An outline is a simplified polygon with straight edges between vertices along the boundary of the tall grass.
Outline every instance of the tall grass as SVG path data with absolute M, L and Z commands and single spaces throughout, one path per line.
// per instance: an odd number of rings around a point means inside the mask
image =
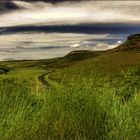
M 140 140 L 140 98 L 139 89 L 136 85 L 136 90 L 129 88 L 133 94 L 128 100 L 121 100 L 120 95 L 125 94 L 120 91 L 121 85 L 117 85 L 118 91 L 116 87 L 115 89 L 116 84 L 112 84 L 112 81 L 107 82 L 103 83 L 103 86 L 96 88 L 91 84 L 87 84 L 85 80 L 77 85 L 72 84 L 71 86 L 63 88 L 57 87 L 59 88 L 53 88 L 49 90 L 41 87 L 37 84 L 33 87 L 30 83 L 26 81 L 8 80 L 4 80 L 0 82 L 0 140 L 75 140 Z M 134 76 L 130 81 L 134 81 L 136 76 L 132 75 Z M 123 76 L 121 80 L 127 80 Z M 94 79 L 90 82 L 94 84 Z M 135 86 L 133 83 L 132 86 Z M 131 72 L 129 72 L 129 76 Z

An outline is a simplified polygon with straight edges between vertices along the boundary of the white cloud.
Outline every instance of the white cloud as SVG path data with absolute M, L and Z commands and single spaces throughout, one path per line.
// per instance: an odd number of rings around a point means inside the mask
M 112 49 L 122 44 L 123 42 L 120 40 L 117 41 L 117 42 L 113 44 L 103 43 L 98 43 L 94 49 L 97 50 L 105 50 Z
M 8 26 L 25 25 L 30 24 L 35 25 L 39 25 L 43 24 L 46 25 L 67 24 L 72 24 L 91 23 L 140 23 L 140 11 L 139 13 L 140 5 L 140 1 L 134 1 L 136 2 L 130 1 L 85 1 L 77 3 L 73 3 L 67 2 L 59 4 L 53 5 L 49 3 L 39 2 L 33 3 L 17 1 L 14 1 L 18 6 L 23 8 L 25 8 L 21 10 L 17 10 L 10 13 L 5 14 L 1 14 L 0 19 L 0 27 Z
M 120 40 L 119 40 L 114 44 L 108 45 L 108 48 L 106 49 L 112 49 L 122 44 L 123 42 Z
M 80 47 L 80 44 L 76 43 L 78 44 L 74 44 L 69 47 L 74 48 Z
M 117 46 L 119 44 L 122 44 L 122 41 L 120 40 L 116 42 Z
M 97 43 L 95 47 L 96 49 L 100 50 L 104 50 L 108 49 L 109 45 L 108 43 Z

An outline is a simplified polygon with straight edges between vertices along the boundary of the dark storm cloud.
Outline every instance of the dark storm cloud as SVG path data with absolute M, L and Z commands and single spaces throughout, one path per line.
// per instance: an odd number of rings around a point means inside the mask
M 6 1 L 2 0 L 4 1 L 0 1 L 0 13 L 2 13 L 8 11 L 15 10 L 19 9 L 19 7 L 11 1 L 4 0 Z
M 14 3 L 12 2 L 15 1 L 15 0 L 1 0 L 0 3 L 0 14 L 4 13 L 5 12 L 9 12 L 13 10 L 22 9 L 22 7 L 20 7 Z M 33 2 L 31 3 L 36 2 L 45 2 L 49 3 L 47 2 L 54 4 L 62 2 L 68 2 L 66 1 L 73 2 L 84 1 L 82 0 L 17 0 L 18 1 Z
M 54 3 L 65 2 L 69 1 L 70 2 L 83 1 L 85 0 L 20 0 L 23 1 L 32 2 L 36 2 L 40 1 Z M 88 1 L 89 1 L 90 0 L 88 0 Z
M 99 23 L 106 24 L 113 24 L 111 23 L 118 24 L 120 23 L 125 24 L 139 24 L 140 22 L 140 15 L 139 11 L 140 7 L 140 1 L 134 1 L 136 2 L 128 1 L 96 1 L 82 0 L 84 1 L 78 0 L 62 0 L 54 1 L 50 0 L 42 1 L 31 0 L 27 2 L 28 1 L 15 0 L 13 1 L 4 1 L 3 6 L 1 4 L 1 11 L 5 11 L 5 14 L 1 14 L 0 17 L 0 27 L 25 26 L 46 26 L 47 28 L 51 26 L 56 26 L 57 30 L 63 26 L 67 25 L 72 26 L 72 25 L 89 24 L 94 24 L 94 25 Z M 6 13 L 6 9 L 7 11 L 12 10 L 14 11 Z M 76 30 L 82 30 L 77 28 Z M 53 30 L 51 29 L 49 28 L 49 30 Z M 70 28 L 73 30 L 71 27 Z
M 35 2 L 43 2 L 50 3 L 54 4 L 64 2 L 76 2 L 85 1 L 83 0 L 0 0 L 0 12 L 6 12 L 7 11 L 20 9 L 22 7 L 20 7 L 14 3 L 13 2 L 13 1 L 17 1 L 30 2 L 34 3 Z M 86 0 L 89 1 L 91 0 Z
M 44 2 L 56 3 L 63 2 L 68 2 L 66 1 L 73 2 L 84 1 L 86 0 L 17 0 L 20 1 L 33 2 L 43 1 Z M 10 1 L 11 2 L 15 0 L 2 0 L 5 1 Z M 87 0 L 85 1 L 89 1 L 91 0 Z
M 13 1 L 16 1 L 14 0 L 1 0 L 0 3 L 0 12 L 5 12 L 6 11 L 19 9 L 21 8 L 17 6 L 19 5 L 14 4 Z M 32 2 L 32 3 L 37 2 L 43 2 L 50 3 L 54 4 L 64 2 L 76 2 L 85 1 L 83 0 L 16 0 L 17 1 Z M 89 1 L 91 0 L 87 0 Z
M 68 25 L 50 26 L 21 26 L 0 28 L 0 35 L 12 34 L 25 32 L 29 33 L 30 32 L 38 32 L 43 33 L 41 32 L 48 33 L 76 33 L 93 34 L 118 34 L 123 33 L 127 34 L 136 33 L 140 32 L 140 25 L 138 24 L 93 24 L 91 25 Z

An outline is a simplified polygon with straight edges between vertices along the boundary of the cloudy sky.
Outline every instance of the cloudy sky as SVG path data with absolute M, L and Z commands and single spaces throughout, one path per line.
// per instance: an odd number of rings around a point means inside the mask
M 43 1 L 35 0 L 4 0 L 0 2 L 0 60 L 27 59 L 40 59 L 56 57 L 63 56 L 69 52 L 73 50 L 89 49 L 90 50 L 101 50 L 110 49 L 115 47 L 125 41 L 126 37 L 130 34 L 134 33 L 138 33 L 140 30 L 140 1 L 103 1 L 81 0 L 41 0 Z

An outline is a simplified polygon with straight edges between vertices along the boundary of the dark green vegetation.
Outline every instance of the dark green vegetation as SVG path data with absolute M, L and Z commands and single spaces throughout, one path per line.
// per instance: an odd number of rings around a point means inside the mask
M 0 140 L 72 140 L 130 140 L 140 140 L 140 63 L 140 51 L 138 47 L 133 49 L 120 49 L 118 48 L 112 51 L 102 52 L 97 52 L 83 51 L 73 52 L 62 58 L 57 58 L 48 60 L 32 61 L 24 61 L 2 62 L 0 64 L 0 136 Z M 132 45 L 129 40 L 124 44 Z M 139 42 L 137 38 L 135 42 Z M 43 81 L 47 81 L 46 85 Z

